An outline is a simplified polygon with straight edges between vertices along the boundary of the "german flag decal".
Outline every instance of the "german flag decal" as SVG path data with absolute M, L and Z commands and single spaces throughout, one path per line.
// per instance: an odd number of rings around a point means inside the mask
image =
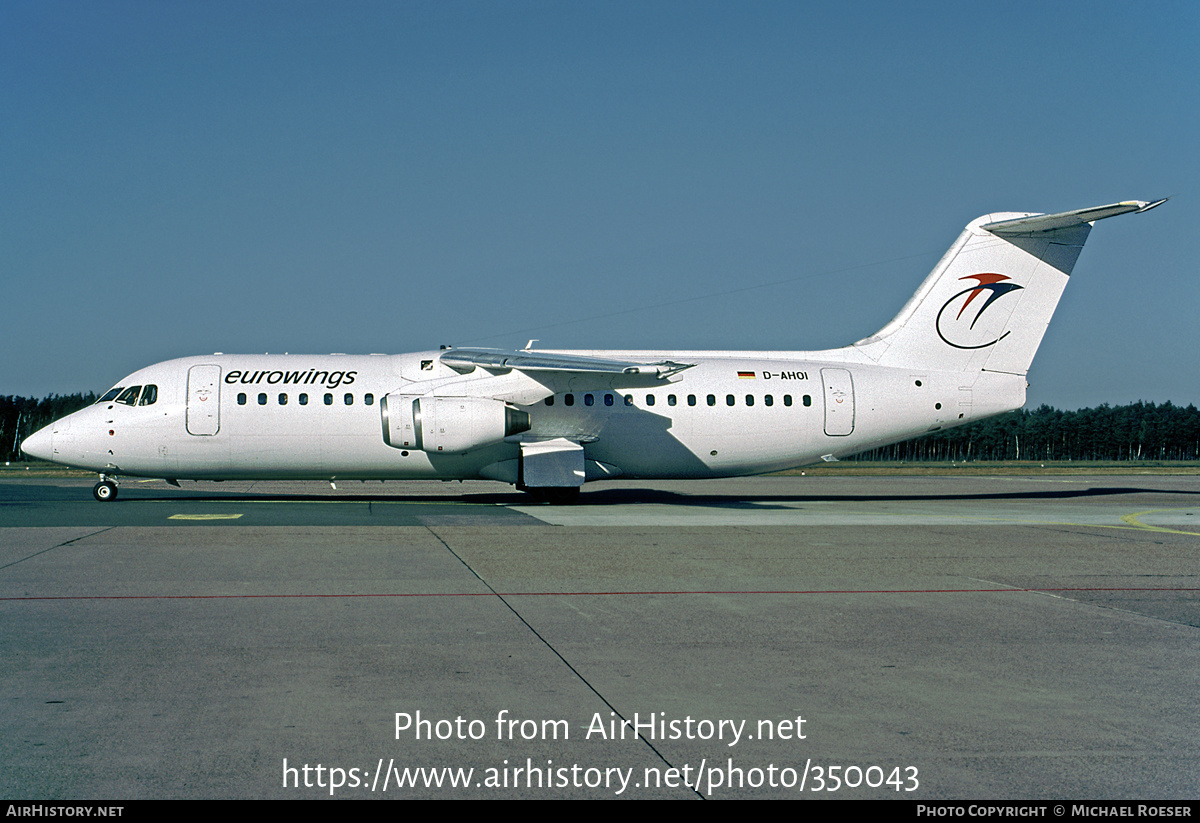
M 755 371 L 739 371 L 738 374 L 739 379 L 755 379 Z

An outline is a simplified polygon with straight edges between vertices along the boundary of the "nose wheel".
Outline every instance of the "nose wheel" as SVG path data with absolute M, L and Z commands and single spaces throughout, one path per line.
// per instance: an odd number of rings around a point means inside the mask
M 93 487 L 93 494 L 96 500 L 100 502 L 109 502 L 116 499 L 118 492 L 118 488 L 117 483 L 109 479 L 103 479 Z

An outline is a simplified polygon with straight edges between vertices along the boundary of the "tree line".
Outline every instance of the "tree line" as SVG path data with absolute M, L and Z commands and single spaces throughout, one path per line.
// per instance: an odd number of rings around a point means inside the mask
M 1169 402 L 1158 404 L 1139 402 L 1122 406 L 1104 405 L 1067 412 L 1044 405 L 1035 410 L 1022 410 L 861 453 L 853 459 L 873 461 L 1068 460 L 1200 460 L 1200 412 L 1195 405 L 1177 406 Z M 94 403 L 98 396 L 89 394 L 53 395 L 40 399 L 0 395 L 0 453 L 5 461 L 25 460 L 19 449 L 21 439 L 58 418 Z
M 1194 404 L 1183 407 L 1167 402 L 1160 404 L 1139 401 L 1130 405 L 1086 408 L 1075 411 L 1064 411 L 1045 405 L 1033 410 L 1021 410 L 861 453 L 854 459 L 890 461 L 1052 460 L 1058 461 L 1073 460 L 1119 461 L 1134 460 L 1200 460 L 1200 412 Z

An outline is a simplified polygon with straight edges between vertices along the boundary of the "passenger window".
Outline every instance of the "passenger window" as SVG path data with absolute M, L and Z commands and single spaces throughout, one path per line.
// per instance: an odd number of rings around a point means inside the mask
M 353 394 L 349 393 L 344 394 L 344 404 L 349 406 L 353 404 Z
M 747 394 L 745 400 L 746 398 L 746 406 L 754 406 L 754 396 L 750 394 Z
M 372 393 L 368 393 L 364 395 L 364 405 L 373 405 L 374 398 Z
M 103 395 L 96 403 L 101 403 L 111 401 L 115 399 L 120 394 L 124 387 L 115 387 Z
M 646 395 L 646 405 L 651 406 L 655 405 L 655 396 L 651 394 Z
M 145 386 L 138 404 L 140 406 L 144 406 L 153 405 L 157 399 L 157 385 L 150 384 Z
M 633 406 L 633 399 L 632 395 L 624 395 L 624 406 Z
M 812 400 L 810 395 L 804 395 L 802 401 L 804 406 L 807 407 L 811 406 Z
M 141 390 L 141 385 L 128 387 L 117 399 L 116 402 L 131 406 L 136 405 L 139 394 Z
M 239 393 L 237 396 L 237 401 L 238 405 L 246 405 L 247 401 L 247 395 L 244 393 Z
M 282 406 L 287 405 L 288 401 L 288 395 L 285 393 L 280 393 L 278 396 L 278 403 Z
M 716 398 L 714 394 L 709 394 L 706 399 L 707 405 L 711 407 L 716 405 Z
M 668 396 L 668 405 L 673 406 L 677 405 L 677 400 L 676 395 L 672 394 Z
M 298 398 L 299 404 L 303 406 L 308 404 L 308 397 L 307 393 L 301 393 Z
M 735 406 L 735 395 L 729 394 L 726 399 L 727 406 Z
M 697 402 L 697 399 L 695 395 L 689 394 L 687 398 L 687 402 L 689 406 L 696 406 Z
M 769 394 L 764 396 L 764 402 L 766 406 L 773 406 L 773 396 Z
M 614 403 L 614 397 L 611 393 L 607 393 L 604 397 L 604 401 L 606 406 L 612 406 Z
M 267 397 L 266 393 L 260 393 L 258 396 L 258 405 L 267 405 Z
M 554 396 L 552 395 L 545 398 L 545 406 L 554 406 Z
M 566 393 L 564 396 L 564 404 L 567 406 L 574 406 L 574 397 L 572 393 Z
M 790 407 L 792 404 L 792 399 L 791 395 L 784 395 L 784 405 Z
M 592 406 L 594 403 L 594 398 L 592 394 L 589 393 L 584 395 L 584 404 L 587 406 Z
M 333 395 L 330 393 L 325 393 L 323 399 L 324 404 L 328 406 L 333 405 Z

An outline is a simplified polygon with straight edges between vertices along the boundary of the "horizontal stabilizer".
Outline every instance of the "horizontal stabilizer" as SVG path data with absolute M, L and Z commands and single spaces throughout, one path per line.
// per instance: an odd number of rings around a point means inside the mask
M 1044 214 L 999 221 L 981 225 L 980 228 L 999 236 L 1021 236 L 1034 233 L 1058 230 L 1095 222 L 1101 219 L 1128 213 L 1139 213 L 1147 211 L 1165 202 L 1167 198 L 1154 201 L 1125 201 L 1113 204 L 1053 214 Z

